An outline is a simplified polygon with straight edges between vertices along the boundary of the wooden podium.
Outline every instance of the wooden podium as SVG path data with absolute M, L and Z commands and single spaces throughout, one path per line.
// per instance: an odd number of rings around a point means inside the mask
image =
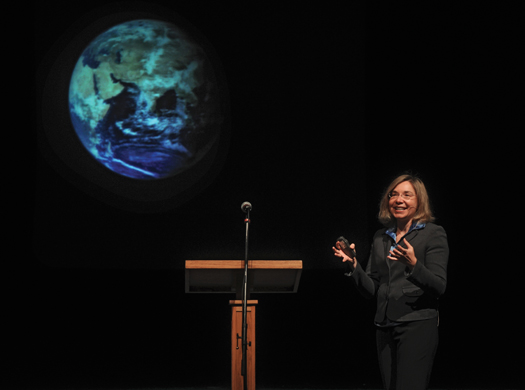
M 243 390 L 244 378 L 241 374 L 242 342 L 240 335 L 242 334 L 242 290 L 244 271 L 244 260 L 186 260 L 185 293 L 236 293 L 236 300 L 229 300 L 232 312 L 231 329 L 231 370 L 232 390 Z M 297 292 L 302 269 L 302 260 L 248 260 L 247 320 L 247 389 L 255 390 L 255 306 L 259 304 L 257 300 L 250 300 L 250 293 L 293 293 Z

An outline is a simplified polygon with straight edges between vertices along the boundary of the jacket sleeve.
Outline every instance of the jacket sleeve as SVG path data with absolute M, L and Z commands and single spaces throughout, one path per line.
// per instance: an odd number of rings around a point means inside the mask
M 380 277 L 376 262 L 374 258 L 375 254 L 374 245 L 373 243 L 366 268 L 366 272 L 358 262 L 355 270 L 347 275 L 351 278 L 360 294 L 366 298 L 369 299 L 375 296 L 379 286 Z M 377 237 L 381 237 L 381 233 L 376 233 L 373 240 L 375 244 Z
M 441 296 L 445 291 L 447 283 L 447 269 L 449 250 L 446 233 L 441 226 L 433 225 L 437 228 L 432 233 L 424 249 L 424 253 L 418 254 L 418 256 L 422 256 L 422 262 L 418 260 L 414 268 L 411 273 L 407 273 L 407 279 L 411 282 L 419 287 L 424 291 L 429 293 L 437 297 Z

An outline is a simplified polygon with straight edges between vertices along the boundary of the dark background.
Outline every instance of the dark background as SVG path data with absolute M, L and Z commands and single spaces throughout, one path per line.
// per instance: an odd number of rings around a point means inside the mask
M 15 232 L 17 255 L 5 262 L 9 277 L 4 296 L 7 346 L 1 349 L 9 361 L 4 378 L 10 388 L 68 388 L 229 386 L 230 377 L 229 329 L 230 325 L 229 295 L 184 295 L 184 259 L 243 259 L 244 250 L 243 200 L 254 204 L 250 232 L 250 259 L 302 259 L 304 268 L 298 294 L 257 295 L 257 386 L 327 388 L 380 387 L 374 346 L 373 301 L 365 301 L 350 287 L 329 248 L 341 233 L 357 244 L 360 261 L 365 262 L 372 235 L 380 226 L 375 218 L 382 190 L 394 176 L 407 170 L 420 174 L 427 186 L 438 220 L 448 233 L 450 246 L 449 285 L 441 303 L 441 339 L 432 380 L 432 387 L 495 388 L 518 387 L 520 366 L 513 352 L 524 340 L 516 329 L 516 300 L 519 290 L 519 257 L 499 235 L 520 222 L 511 210 L 520 208 L 514 183 L 519 179 L 520 156 L 511 146 L 519 144 L 518 126 L 509 119 L 519 107 L 512 93 L 513 38 L 515 32 L 511 9 L 461 9 L 454 5 L 391 10 L 354 2 L 339 6 L 321 3 L 303 6 L 261 4 L 248 6 L 125 2 L 106 4 L 34 5 L 35 120 L 33 177 L 26 181 L 29 197 L 17 221 L 27 221 Z M 71 153 L 59 146 L 79 147 L 58 107 L 56 130 L 44 126 L 43 100 L 57 98 L 45 87 L 69 80 L 68 67 L 57 62 L 70 52 L 69 44 L 101 19 L 125 11 L 146 12 L 182 18 L 206 38 L 230 98 L 221 150 L 212 169 L 192 190 L 154 202 L 120 197 L 98 183 L 114 178 L 86 155 L 73 155 L 80 163 L 71 168 Z M 57 143 L 56 134 L 71 134 L 70 139 Z

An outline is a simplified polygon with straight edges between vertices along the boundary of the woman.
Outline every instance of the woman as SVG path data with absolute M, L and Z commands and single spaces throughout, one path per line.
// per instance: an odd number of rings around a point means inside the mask
M 379 220 L 386 226 L 374 235 L 370 257 L 365 271 L 339 240 L 333 248 L 334 254 L 349 265 L 349 276 L 361 294 L 368 298 L 375 296 L 377 300 L 377 308 L 375 316 L 377 350 L 382 378 L 385 389 L 410 390 L 422 390 L 427 388 L 438 342 L 438 299 L 445 291 L 447 279 L 448 246 L 446 234 L 443 228 L 434 224 L 426 188 L 420 179 L 411 175 L 400 175 L 388 186 L 380 205 Z M 355 252 L 355 244 L 349 245 Z

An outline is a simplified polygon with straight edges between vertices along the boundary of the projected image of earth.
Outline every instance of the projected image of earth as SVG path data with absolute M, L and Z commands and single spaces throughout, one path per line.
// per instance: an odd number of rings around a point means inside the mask
M 76 133 L 84 146 L 96 160 L 117 174 L 136 179 L 159 179 L 173 176 L 189 168 L 197 162 L 209 151 L 219 134 L 221 121 L 217 84 L 212 66 L 202 47 L 175 25 L 155 20 L 134 20 L 114 26 L 94 39 L 85 49 L 78 60 L 72 74 L 69 89 L 69 105 L 71 120 Z

